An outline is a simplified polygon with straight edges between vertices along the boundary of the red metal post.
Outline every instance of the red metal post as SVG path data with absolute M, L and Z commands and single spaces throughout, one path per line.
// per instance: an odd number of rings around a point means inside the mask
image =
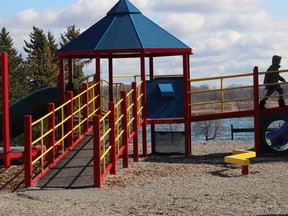
M 109 56 L 109 101 L 112 102 L 113 100 L 113 95 L 114 97 L 113 90 L 113 63 L 112 58 L 113 57 Z
M 242 172 L 241 170 L 242 174 L 243 175 L 249 175 L 249 166 L 247 165 L 243 166 L 242 167 Z
M 64 69 L 64 59 L 61 55 L 59 62 L 60 66 L 59 65 L 60 69 L 60 72 L 58 77 L 60 92 L 60 98 L 62 104 L 65 100 L 65 76 L 64 72 L 65 74 Z
M 101 96 L 100 98 L 101 92 L 101 73 L 100 62 L 101 64 L 100 59 L 100 55 L 96 55 L 96 73 L 94 77 L 94 82 L 97 83 L 98 83 L 95 87 L 95 95 L 98 96 L 95 102 L 95 109 L 96 109 L 100 108 L 99 109 L 97 112 L 97 114 L 101 116 Z
M 10 167 L 10 132 L 9 105 L 9 95 L 8 76 L 9 76 L 8 71 L 8 53 L 4 52 L 1 57 L 2 57 L 2 84 L 2 126 L 3 132 L 2 130 L 3 144 L 3 153 L 4 165 L 6 168 Z
M 71 132 L 67 137 L 67 142 L 65 144 L 65 148 L 68 148 L 72 146 L 73 144 L 73 140 L 74 134 L 73 130 L 74 126 L 74 122 L 73 107 L 73 92 L 71 91 L 69 91 L 66 93 L 67 97 L 67 101 L 71 100 L 70 101 L 67 105 L 67 117 L 70 116 L 70 117 L 67 121 L 67 129 L 66 133 Z
M 109 126 L 111 130 L 110 129 L 109 138 L 109 143 L 111 147 L 110 154 L 110 162 L 112 165 L 112 167 L 110 171 L 110 174 L 116 174 L 116 136 L 115 119 L 115 109 L 114 102 L 109 102 L 109 109 L 111 113 L 110 112 L 109 121 Z
M 86 119 L 87 119 L 83 124 L 83 130 L 84 130 L 83 132 L 84 134 L 88 132 L 88 127 L 89 123 L 88 119 L 89 111 L 88 100 L 89 102 L 89 97 L 88 93 L 89 95 L 88 88 L 88 83 L 83 83 L 83 91 L 85 91 L 85 93 L 83 95 L 83 106 L 86 106 L 83 109 L 83 118 Z
M 185 137 L 185 154 L 188 155 L 192 154 L 191 143 L 191 128 L 190 117 L 191 113 L 189 103 L 190 99 L 188 98 L 190 97 L 189 92 L 190 87 L 188 86 L 190 85 L 189 78 L 189 72 L 188 67 L 189 55 L 187 54 L 183 54 L 183 72 L 184 90 L 184 119 Z
M 259 104 L 259 81 L 258 72 L 258 68 L 256 65 L 253 70 L 253 77 L 254 95 L 254 136 L 255 148 L 256 154 L 259 154 L 261 150 L 260 135 L 261 128 Z
M 191 96 L 189 93 L 190 91 L 191 93 L 191 85 L 190 81 L 188 81 L 188 87 L 187 85 L 188 89 L 188 106 L 189 105 L 187 109 L 188 110 L 189 126 L 188 124 L 189 128 L 189 131 L 188 129 L 189 135 L 188 134 L 189 138 L 189 142 L 188 149 L 190 156 L 192 153 L 192 125 L 190 120 L 191 118 L 191 107 L 190 105 L 192 101 Z M 187 76 L 188 80 L 190 80 L 190 54 L 186 54 L 186 64 Z
M 137 114 L 138 110 L 137 95 L 137 86 L 136 82 L 132 82 L 132 87 L 133 91 L 132 96 L 132 101 L 134 105 L 132 111 L 133 109 L 133 119 L 134 117 L 133 124 L 133 134 L 134 132 L 133 141 L 133 157 L 135 162 L 139 161 L 138 144 L 138 118 Z
M 54 144 L 55 144 L 55 128 L 54 130 L 55 122 L 55 107 L 54 103 L 48 103 L 48 113 L 52 112 L 48 119 L 48 131 L 51 130 L 53 131 L 49 133 L 48 140 L 47 148 L 50 149 L 48 148 L 52 147 L 48 155 L 48 162 L 49 164 L 53 164 L 55 161 L 55 152 L 56 152 Z
M 93 170 L 94 168 L 94 187 L 101 188 L 102 183 L 101 178 L 101 144 L 100 137 L 101 139 L 100 124 L 100 116 L 98 115 L 94 115 L 93 118 L 93 151 L 94 165 Z
M 154 78 L 154 58 L 153 57 L 149 57 L 149 69 L 150 73 L 149 74 L 150 80 L 153 80 Z
M 123 166 L 124 168 L 128 168 L 128 158 L 129 160 L 128 151 L 128 121 L 127 104 L 127 96 L 125 91 L 121 91 L 121 99 L 123 100 L 121 104 L 121 111 L 123 115 L 122 122 L 122 130 L 124 131 L 122 135 L 122 145 L 124 146 L 123 157 Z
M 70 57 L 68 60 L 68 78 L 69 82 L 73 83 L 73 61 Z
M 32 125 L 31 127 L 32 121 L 32 116 L 30 115 L 25 115 L 24 122 L 24 158 L 25 176 L 25 187 L 30 187 L 32 184 Z
M 145 66 L 145 54 L 143 53 L 141 53 L 141 78 L 142 82 L 141 87 L 143 95 L 142 98 L 142 104 L 143 108 L 142 111 L 142 140 L 142 146 L 143 156 L 146 157 L 147 157 L 147 120 L 146 112 L 147 108 L 146 103 L 146 83 Z

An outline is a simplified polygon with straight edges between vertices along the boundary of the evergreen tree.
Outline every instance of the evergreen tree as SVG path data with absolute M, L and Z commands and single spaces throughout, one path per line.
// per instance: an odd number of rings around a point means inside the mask
M 88 77 L 84 75 L 83 68 L 91 62 L 91 60 L 89 59 L 74 59 L 73 62 L 73 78 L 74 88 L 77 89 L 81 89 L 82 87 L 82 83 L 88 79 Z M 80 34 L 80 29 L 76 29 L 75 26 L 75 25 L 67 27 L 66 33 L 65 31 L 63 36 L 61 33 L 61 38 L 62 42 L 60 42 L 60 46 L 62 47 L 75 38 Z M 67 69 L 67 65 L 65 65 L 66 70 Z
M 0 35 L 0 53 L 4 52 L 4 51 L 8 53 L 8 63 L 9 69 L 8 67 L 9 79 L 9 100 L 11 104 L 14 103 L 23 97 L 27 95 L 29 91 L 30 83 L 28 77 L 29 77 L 29 73 L 22 57 L 14 47 L 13 41 L 6 29 L 4 26 L 1 30 Z M 1 93 L 0 96 L 2 99 L 2 89 L 0 89 Z
M 49 31 L 47 37 L 42 29 L 36 28 L 38 27 L 33 26 L 33 31 L 30 35 L 30 42 L 24 41 L 25 45 L 24 50 L 28 55 L 27 60 L 27 64 L 32 74 L 31 79 L 32 87 L 32 91 L 34 91 L 44 87 L 50 86 L 54 86 L 57 84 L 58 66 L 58 62 L 55 56 L 55 52 L 57 49 L 57 44 L 56 46 L 54 35 Z

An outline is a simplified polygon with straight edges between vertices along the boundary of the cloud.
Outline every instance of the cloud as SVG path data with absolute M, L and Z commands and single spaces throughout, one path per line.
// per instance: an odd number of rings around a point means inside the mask
M 283 58 L 282 68 L 287 68 L 288 64 L 286 52 L 288 48 L 287 42 L 288 32 L 285 28 L 288 24 L 288 17 L 277 17 L 264 7 L 264 0 L 256 0 L 252 1 L 248 0 L 235 1 L 229 0 L 207 0 L 195 1 L 179 0 L 175 1 L 167 0 L 130 0 L 143 14 L 188 45 L 193 48 L 194 54 L 191 58 L 191 70 L 192 76 L 207 76 L 229 74 L 237 72 L 243 73 L 247 73 L 257 64 L 263 71 L 267 68 L 271 62 L 271 56 L 275 54 L 281 55 Z M 56 37 L 60 37 L 64 32 L 68 26 L 75 25 L 82 32 L 104 17 L 113 5 L 117 3 L 117 0 L 96 1 L 86 0 L 79 0 L 72 4 L 61 10 L 55 11 L 48 9 L 40 12 L 33 9 L 26 9 L 13 16 L 7 17 L 0 16 L 0 25 L 6 27 L 11 34 L 17 49 L 21 51 L 24 44 L 24 40 L 28 40 L 33 24 L 47 32 L 52 31 Z M 170 60 L 164 58 L 156 61 L 157 72 L 162 73 L 171 74 L 183 70 L 178 58 Z M 116 62 L 118 74 L 122 69 L 126 73 L 129 71 L 139 72 L 139 65 L 132 63 L 125 62 L 125 68 L 121 67 L 120 63 Z M 126 68 L 126 63 L 130 68 Z
M 217 0 L 217 2 L 214 0 L 203 0 L 199 1 L 193 0 L 189 1 L 185 0 L 176 0 L 178 1 L 164 0 L 159 1 L 157 0 L 152 0 L 152 5 L 156 10 L 161 11 L 167 11 L 175 13 L 177 11 L 181 13 L 184 12 L 189 12 L 206 13 L 204 14 L 211 13 L 243 13 L 243 11 L 246 13 L 250 13 L 256 10 L 261 4 L 264 0 L 256 0 L 252 1 L 248 0 L 235 1 L 227 0 Z

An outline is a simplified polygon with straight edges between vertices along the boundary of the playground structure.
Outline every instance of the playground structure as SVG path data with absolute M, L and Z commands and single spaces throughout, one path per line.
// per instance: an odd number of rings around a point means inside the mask
M 107 16 L 62 48 L 56 53 L 60 61 L 60 69 L 58 81 L 59 102 L 51 100 L 47 105 L 47 111 L 43 116 L 34 118 L 32 114 L 23 116 L 25 144 L 24 152 L 25 174 L 25 186 L 31 186 L 46 173 L 75 146 L 88 135 L 93 134 L 94 170 L 94 186 L 101 187 L 102 181 L 108 173 L 116 174 L 116 161 L 123 158 L 123 167 L 128 167 L 128 143 L 133 141 L 133 161 L 139 161 L 139 139 L 142 139 L 142 153 L 145 158 L 148 154 L 147 147 L 147 124 L 151 124 L 151 134 L 155 133 L 155 124 L 184 124 L 185 144 L 184 152 L 187 156 L 193 153 L 191 138 L 191 122 L 228 118 L 254 117 L 254 132 L 255 150 L 257 154 L 265 151 L 284 152 L 288 149 L 285 143 L 282 150 L 267 144 L 266 134 L 270 124 L 275 121 L 287 119 L 287 108 L 269 108 L 261 111 L 258 105 L 261 98 L 259 91 L 264 85 L 259 84 L 259 80 L 265 73 L 259 72 L 256 66 L 252 73 L 196 79 L 190 79 L 190 56 L 193 50 L 162 29 L 142 15 L 140 11 L 127 0 L 120 0 L 107 14 Z M 10 128 L 8 97 L 8 57 L 5 52 L 0 58 L 2 65 L 2 105 L 3 109 L 2 116 L 3 152 L 1 156 L 5 166 L 10 167 L 10 160 L 13 156 L 10 151 Z M 74 96 L 72 91 L 65 92 L 65 85 L 73 82 L 73 59 L 90 58 L 95 59 L 95 75 L 92 83 L 84 83 L 82 91 Z M 115 82 L 116 77 L 113 73 L 113 62 L 115 58 L 119 59 L 128 58 L 138 58 L 140 63 L 140 74 L 131 76 L 131 90 L 127 91 L 122 84 Z M 176 76 L 158 76 L 154 74 L 154 59 L 160 57 L 169 57 L 179 55 L 183 66 L 181 73 Z M 252 89 L 254 94 L 250 97 L 244 98 L 225 99 L 225 93 L 232 90 L 240 90 L 243 89 Z M 211 101 L 193 101 L 193 94 L 206 94 L 212 92 L 217 93 L 219 100 Z M 196 91 L 191 90 L 191 87 L 209 81 L 220 84 L 215 89 Z M 107 59 L 108 65 L 109 82 L 105 82 L 101 78 L 100 68 L 102 59 Z M 248 86 L 226 87 L 225 82 L 235 79 L 244 79 Z M 150 100 L 147 94 L 152 88 L 146 89 L 150 82 L 158 96 Z M 147 105 L 158 99 L 163 100 L 160 105 L 151 110 L 147 110 Z M 227 110 L 229 104 L 239 102 L 239 110 L 235 111 Z M 204 113 L 198 112 L 212 106 L 216 107 L 213 111 Z M 182 82 L 182 88 L 178 93 L 175 86 L 177 82 Z M 251 106 L 240 108 L 242 102 L 249 102 Z M 152 136 L 152 153 L 154 153 L 156 143 Z M 102 94 L 105 84 L 109 90 L 107 95 Z M 32 128 L 39 128 L 39 133 L 35 134 Z M 179 106 L 181 100 L 180 112 L 175 112 Z M 145 68 L 148 59 L 149 71 Z M 130 40 L 122 40 L 129 35 Z M 166 109 L 164 113 L 157 108 Z M 144 31 L 153 32 L 152 36 Z M 37 154 L 33 153 L 36 148 Z M 153 42 L 158 38 L 157 43 Z M 288 72 L 284 70 L 280 73 Z M 67 82 L 64 77 L 68 77 Z

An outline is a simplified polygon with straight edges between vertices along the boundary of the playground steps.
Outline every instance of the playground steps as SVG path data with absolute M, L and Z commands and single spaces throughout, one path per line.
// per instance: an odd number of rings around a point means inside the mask
M 224 157 L 224 162 L 237 165 L 241 165 L 242 167 L 242 175 L 248 175 L 249 173 L 249 168 L 250 162 L 249 158 L 253 158 L 256 157 L 256 152 L 252 151 L 238 150 L 232 150 L 232 155 Z

